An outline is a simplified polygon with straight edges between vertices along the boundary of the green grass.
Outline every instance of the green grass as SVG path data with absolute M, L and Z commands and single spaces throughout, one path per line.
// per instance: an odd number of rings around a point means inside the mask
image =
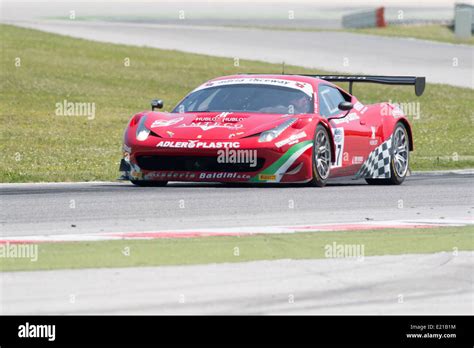
M 99 43 L 4 25 L 0 25 L 0 38 L 2 45 L 0 80 L 0 182 L 76 181 L 113 180 L 118 176 L 123 131 L 132 114 L 149 109 L 150 100 L 160 96 L 165 102 L 165 109 L 170 109 L 187 93 L 203 82 L 216 76 L 246 72 L 280 73 L 281 65 L 242 60 L 239 67 L 234 67 L 234 60 L 166 50 Z M 413 122 L 416 151 L 413 155 L 412 169 L 417 170 L 473 167 L 472 132 L 474 102 L 471 89 L 429 84 L 423 97 L 415 98 L 413 88 L 372 85 L 355 85 L 354 92 L 364 104 L 391 100 L 395 102 L 420 102 L 421 117 Z M 84 116 L 55 116 L 56 104 L 63 101 L 96 103 L 96 117 L 90 121 Z M 286 66 L 287 73 L 324 73 L 326 72 Z M 126 58 L 130 58 L 130 66 L 123 65 Z M 22 66 L 15 66 L 18 57 Z
M 466 227 L 448 227 L 424 229 L 396 229 L 338 232 L 300 232 L 296 234 L 280 234 L 237 237 L 209 237 L 181 239 L 134 240 L 93 242 L 47 243 L 38 245 L 38 257 L 36 262 L 23 258 L 0 258 L 0 271 L 9 271 L 51 269 L 69 269 L 115 267 L 150 266 L 200 264 L 262 260 L 293 259 L 320 259 L 326 257 L 326 246 L 347 244 L 363 246 L 363 256 L 404 254 L 417 253 L 451 252 L 465 250 L 474 250 L 474 226 Z
M 434 25 L 405 25 L 389 26 L 381 28 L 369 28 L 346 30 L 347 31 L 357 33 L 384 36 L 395 37 L 412 38 L 435 41 L 459 44 L 465 44 L 474 45 L 474 37 L 472 36 L 467 39 L 460 39 L 455 36 L 453 30 L 446 26 L 432 24 Z
M 393 37 L 410 38 L 449 43 L 460 44 L 474 45 L 474 35 L 466 39 L 460 39 L 455 36 L 454 31 L 447 26 L 435 24 L 430 24 L 426 25 L 393 25 L 381 28 L 362 28 L 352 29 L 348 28 L 342 29 L 327 29 L 308 27 L 265 26 L 245 26 L 229 25 L 228 27 L 242 28 L 242 27 L 266 30 L 304 31 L 317 32 L 348 32 L 358 34 L 365 34 L 381 36 Z

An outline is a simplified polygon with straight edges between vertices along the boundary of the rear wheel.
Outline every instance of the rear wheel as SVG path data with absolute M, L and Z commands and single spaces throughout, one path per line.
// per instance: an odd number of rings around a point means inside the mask
M 132 184 L 142 187 L 160 187 L 164 186 L 169 182 L 165 181 L 153 181 L 135 180 L 131 180 Z
M 312 167 L 313 177 L 309 184 L 314 186 L 321 187 L 325 186 L 330 172 L 331 156 L 331 152 L 330 139 L 327 131 L 325 127 L 319 124 L 316 129 L 314 142 L 313 146 L 313 150 Z
M 401 123 L 398 123 L 392 135 L 392 145 L 393 153 L 392 153 L 390 166 L 391 172 L 391 177 L 382 179 L 366 179 L 366 183 L 373 185 L 400 185 L 404 181 L 408 171 L 409 165 L 409 140 L 408 133 L 405 126 Z

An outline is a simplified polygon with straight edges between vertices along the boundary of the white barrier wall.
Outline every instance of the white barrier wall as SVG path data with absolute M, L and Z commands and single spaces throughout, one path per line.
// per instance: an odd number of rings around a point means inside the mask
M 459 3 L 455 5 L 454 11 L 455 9 L 454 16 L 454 25 L 455 33 L 456 37 L 463 38 L 469 38 L 474 32 L 474 6 L 467 4 Z
M 472 18 L 472 13 L 470 10 L 466 9 L 456 10 L 454 23 L 455 29 L 455 36 L 458 38 L 467 38 L 471 37 L 472 25 L 471 26 Z

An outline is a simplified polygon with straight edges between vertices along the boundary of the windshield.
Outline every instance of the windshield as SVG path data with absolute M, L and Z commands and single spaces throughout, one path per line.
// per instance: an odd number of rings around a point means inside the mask
M 172 112 L 251 112 L 275 114 L 300 114 L 313 112 L 313 105 L 312 98 L 302 91 L 292 88 L 267 85 L 247 84 L 239 84 L 205 88 L 191 93 L 179 104 L 175 108 Z

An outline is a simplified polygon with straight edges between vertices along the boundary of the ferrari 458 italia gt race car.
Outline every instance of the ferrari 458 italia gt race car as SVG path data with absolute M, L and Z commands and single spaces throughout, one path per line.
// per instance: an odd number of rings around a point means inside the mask
M 363 105 L 352 93 L 352 84 L 366 82 L 399 85 L 414 85 L 418 97 L 424 92 L 425 77 L 393 76 L 344 76 L 243 74 L 216 78 L 201 85 L 190 93 L 170 112 L 156 112 L 155 108 L 163 108 L 162 100 L 152 100 L 152 110 L 138 113 L 131 118 L 124 135 L 123 156 L 120 166 L 122 178 L 140 186 L 163 186 L 169 181 L 273 183 L 306 183 L 316 186 L 324 186 L 329 178 L 347 176 L 364 179 L 370 184 L 401 184 L 405 179 L 409 166 L 409 152 L 413 150 L 413 141 L 410 123 L 399 108 L 389 103 Z M 349 93 L 339 87 L 331 82 L 349 82 Z

